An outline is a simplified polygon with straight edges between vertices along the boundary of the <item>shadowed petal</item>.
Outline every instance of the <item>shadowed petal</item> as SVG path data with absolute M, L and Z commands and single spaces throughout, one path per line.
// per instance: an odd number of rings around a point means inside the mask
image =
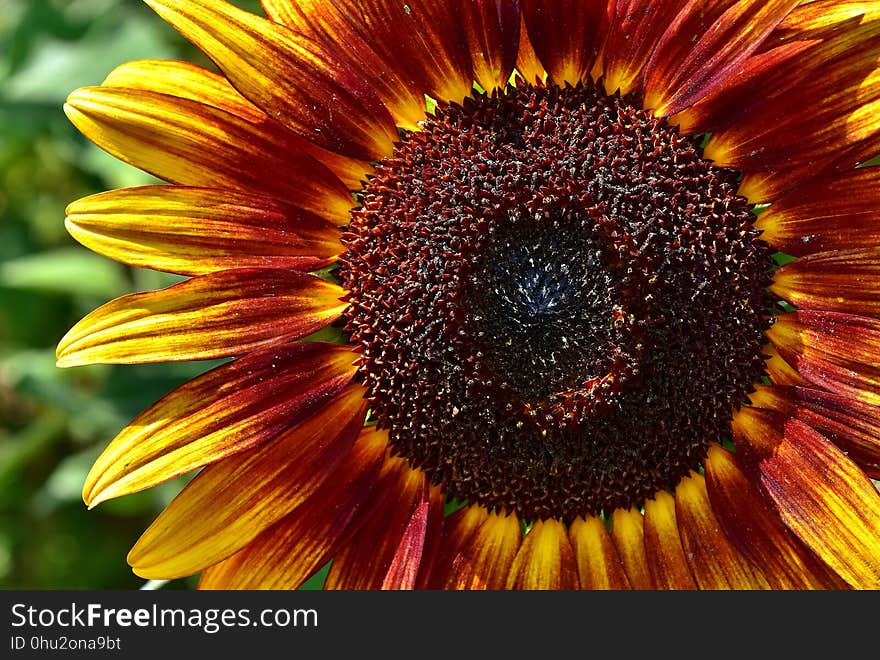
M 779 512 L 779 516 L 790 530 L 844 580 L 857 589 L 880 589 L 880 495 L 865 474 L 836 447 L 816 431 L 797 419 L 791 419 L 779 413 L 753 408 L 742 408 L 733 421 L 734 434 L 742 443 L 744 462 L 755 474 L 763 493 Z
M 807 387 L 761 387 L 749 397 L 753 406 L 780 411 L 787 415 L 801 420 L 838 446 L 872 478 L 880 480 L 880 408 L 846 397 Z
M 338 228 L 331 223 L 309 212 L 271 198 L 218 189 L 194 188 L 178 186 L 143 186 L 100 193 L 75 201 L 67 207 L 66 228 L 73 237 L 91 250 L 130 265 L 189 275 L 198 275 L 220 270 L 254 267 L 267 267 L 306 271 L 316 270 L 332 263 L 344 251 Z
M 521 18 L 520 3 L 516 0 L 473 0 L 462 4 L 459 19 L 463 26 L 472 63 L 475 82 L 488 92 L 505 87 L 515 66 L 520 36 Z
M 244 96 L 295 133 L 328 150 L 363 160 L 377 160 L 390 154 L 397 135 L 392 118 L 371 87 L 341 58 L 330 49 L 282 26 L 218 0 L 145 0 L 160 16 L 211 57 L 227 78 Z
M 366 408 L 362 386 L 353 383 L 322 409 L 259 450 L 240 453 L 203 469 L 165 509 L 144 533 L 129 553 L 128 560 L 136 574 L 146 578 L 168 579 L 190 575 L 231 555 L 249 543 L 263 531 L 298 507 L 327 479 L 334 475 L 335 470 L 348 454 L 363 424 Z
M 187 62 L 164 60 L 139 60 L 123 64 L 114 69 L 103 82 L 102 86 L 145 90 L 196 101 L 224 111 L 257 125 L 273 125 L 277 122 L 245 98 L 221 75 Z M 310 154 L 336 174 L 353 190 L 359 189 L 367 174 L 373 171 L 369 162 L 350 158 L 324 149 L 293 133 L 286 130 L 284 138 L 290 149 Z
M 775 323 L 767 332 L 768 337 L 776 346 L 781 356 L 807 380 L 820 388 L 873 404 L 880 404 L 880 320 L 834 312 L 804 310 L 778 316 Z
M 768 207 L 758 218 L 755 226 L 763 231 L 761 238 L 783 252 L 797 256 L 833 250 L 848 249 L 862 245 L 880 245 L 880 224 L 877 220 L 880 206 L 880 167 L 867 167 L 834 177 L 824 177 L 821 181 L 794 190 Z
M 440 524 L 442 517 L 439 521 L 436 516 L 439 491 L 431 487 L 424 473 L 411 467 L 408 462 L 398 458 L 388 458 L 384 465 L 376 487 L 367 505 L 368 512 L 362 526 L 335 556 L 325 584 L 325 589 L 358 589 L 405 588 L 413 585 L 417 575 L 428 524 Z M 419 510 L 424 505 L 424 518 L 419 522 Z
M 324 327 L 340 315 L 347 305 L 339 300 L 346 292 L 337 285 L 310 275 L 288 270 L 267 268 L 221 271 L 194 278 L 158 291 L 130 294 L 109 302 L 86 316 L 63 337 L 57 348 L 58 366 L 66 367 L 93 363 L 135 363 L 208 359 L 238 355 L 269 345 L 306 336 Z
M 576 557 L 580 584 L 583 589 L 603 590 L 620 589 L 629 589 L 630 585 L 625 570 L 606 526 L 598 517 L 591 516 L 586 519 L 578 518 L 568 527 L 572 547 Z
M 612 515 L 611 534 L 617 550 L 626 572 L 630 585 L 635 589 L 654 589 L 645 553 L 644 532 L 644 521 L 643 516 L 638 509 L 632 508 L 628 510 L 620 509 L 615 510 Z
M 539 520 L 532 527 L 523 540 L 511 567 L 507 583 L 507 589 L 536 590 L 566 590 L 577 589 L 579 585 L 575 557 L 564 526 L 561 522 L 554 520 Z
M 385 590 L 411 590 L 416 588 L 418 575 L 431 569 L 426 564 L 430 559 L 431 550 L 429 539 L 429 531 L 443 526 L 443 498 L 439 488 L 430 487 L 424 491 L 423 496 L 412 514 L 380 587 Z
M 312 414 L 340 392 L 355 374 L 355 354 L 347 347 L 315 342 L 284 345 L 249 355 L 214 369 L 180 386 L 138 416 L 113 440 L 96 461 L 85 480 L 82 499 L 91 507 L 105 500 L 149 488 L 178 475 L 263 443 Z
M 201 575 L 199 589 L 295 589 L 331 559 L 333 555 L 363 523 L 364 509 L 375 485 L 387 450 L 387 432 L 378 432 L 372 426 L 362 430 L 357 441 L 332 478 L 327 480 L 306 500 L 292 512 L 267 529 L 234 555 L 206 569 Z
M 142 90 L 97 87 L 80 89 L 70 94 L 64 108 L 69 119 L 83 134 L 113 156 L 169 182 L 196 187 L 228 188 L 245 192 L 254 192 L 290 202 L 339 224 L 345 224 L 355 203 L 348 189 L 332 172 L 310 155 L 289 146 L 289 132 L 279 125 L 266 123 L 258 125 L 222 110 L 192 100 Z
M 725 535 L 714 514 L 706 489 L 705 478 L 699 474 L 693 472 L 679 483 L 675 492 L 675 509 L 682 547 L 697 585 L 703 590 L 732 589 L 766 589 L 770 586 L 759 571 L 742 555 Z
M 603 41 L 607 20 L 605 0 L 523 0 L 522 9 L 529 40 L 539 60 L 556 84 L 568 83 L 572 85 L 588 80 Z
M 644 72 L 645 82 L 645 107 L 653 109 L 657 116 L 672 115 L 699 101 L 721 85 L 763 42 L 783 18 L 798 4 L 799 0 L 690 0 L 680 12 L 660 40 Z
M 811 254 L 789 263 L 776 271 L 771 289 L 781 297 L 797 307 L 812 310 L 837 311 L 876 317 L 880 315 L 880 248 L 872 248 L 843 250 Z
M 696 585 L 683 549 L 676 518 L 675 499 L 665 491 L 660 491 L 655 497 L 645 503 L 644 532 L 645 554 L 653 585 L 659 589 L 696 590 Z
M 604 51 L 604 85 L 607 92 L 612 93 L 619 90 L 621 95 L 625 95 L 634 90 L 641 82 L 641 74 L 664 32 L 681 11 L 687 0 L 669 0 L 662 2 L 651 0 L 618 0 L 612 4 L 612 11 L 609 29 Z
M 773 589 L 800 589 L 839 588 L 844 585 L 800 543 L 783 524 L 778 515 L 741 470 L 732 454 L 716 444 L 710 447 L 706 465 L 707 490 L 713 510 L 726 535 L 747 558 L 763 573 Z

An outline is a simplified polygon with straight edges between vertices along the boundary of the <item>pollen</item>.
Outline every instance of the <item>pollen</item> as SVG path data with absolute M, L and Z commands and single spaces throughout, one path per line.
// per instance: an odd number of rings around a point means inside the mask
M 346 327 L 361 354 L 360 372 L 377 425 L 388 429 L 392 450 L 426 472 L 451 497 L 531 519 L 571 519 L 639 504 L 659 490 L 673 487 L 705 458 L 709 444 L 722 438 L 734 414 L 763 373 L 763 334 L 771 322 L 770 251 L 752 224 L 755 216 L 745 200 L 735 194 L 739 174 L 711 166 L 696 143 L 642 109 L 633 98 L 606 95 L 593 85 L 574 86 L 523 86 L 440 107 L 420 131 L 407 133 L 365 186 L 344 237 L 347 249 L 338 272 L 351 298 Z

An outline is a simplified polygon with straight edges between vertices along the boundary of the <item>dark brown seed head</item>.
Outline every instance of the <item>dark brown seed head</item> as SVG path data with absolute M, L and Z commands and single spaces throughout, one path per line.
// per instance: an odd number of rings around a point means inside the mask
M 532 518 L 571 518 L 641 504 L 660 489 L 671 488 L 704 458 L 708 443 L 722 439 L 733 413 L 761 375 L 763 334 L 769 323 L 769 251 L 752 225 L 753 215 L 745 201 L 735 195 L 736 174 L 710 166 L 694 143 L 626 99 L 606 96 L 590 85 L 571 88 L 525 86 L 440 109 L 419 132 L 407 134 L 391 158 L 379 163 L 348 228 L 341 277 L 352 298 L 347 327 L 363 354 L 361 373 L 378 424 L 389 429 L 393 449 L 421 468 L 451 496 Z

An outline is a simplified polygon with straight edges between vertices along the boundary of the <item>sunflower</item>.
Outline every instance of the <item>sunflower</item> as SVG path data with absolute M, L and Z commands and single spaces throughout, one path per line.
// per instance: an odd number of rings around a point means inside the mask
M 295 588 L 329 564 L 326 588 L 553 588 L 879 588 L 880 579 L 880 458 L 880 168 L 870 166 L 880 143 L 880 6 L 873 0 L 431 0 L 262 0 L 267 19 L 216 0 L 145 0 L 155 11 L 207 55 L 221 73 L 180 61 L 135 61 L 115 68 L 101 86 L 75 90 L 64 108 L 76 128 L 109 153 L 169 183 L 93 194 L 68 206 L 67 228 L 87 248 L 124 263 L 186 276 L 172 287 L 113 299 L 77 323 L 58 345 L 59 366 L 232 358 L 174 390 L 130 422 L 97 459 L 82 493 L 89 507 L 199 470 L 139 539 L 127 558 L 136 575 L 169 579 L 201 573 L 201 588 Z

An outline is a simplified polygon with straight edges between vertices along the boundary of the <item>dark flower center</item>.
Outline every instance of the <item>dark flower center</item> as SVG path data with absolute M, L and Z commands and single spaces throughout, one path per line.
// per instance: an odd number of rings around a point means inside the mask
M 661 489 L 672 487 L 704 458 L 709 443 L 724 437 L 733 413 L 763 373 L 763 334 L 769 323 L 769 249 L 757 237 L 750 208 L 735 195 L 736 173 L 713 168 L 692 142 L 627 99 L 606 96 L 590 85 L 571 88 L 526 86 L 439 109 L 420 132 L 407 134 L 365 187 L 345 237 L 347 248 L 340 274 L 352 298 L 347 327 L 363 355 L 360 371 L 378 424 L 388 429 L 394 451 L 422 469 L 452 497 L 531 518 L 572 518 L 640 504 Z

